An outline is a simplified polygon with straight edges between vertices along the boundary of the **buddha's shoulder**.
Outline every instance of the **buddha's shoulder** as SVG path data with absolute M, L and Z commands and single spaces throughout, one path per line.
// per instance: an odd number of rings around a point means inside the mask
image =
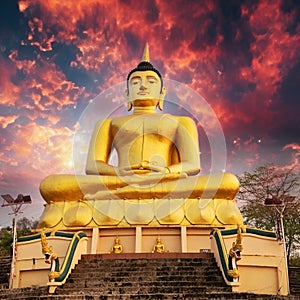
M 185 123 L 194 123 L 194 121 L 191 117 L 187 116 L 180 116 L 168 114 L 163 114 L 167 117 L 173 119 L 178 121 L 176 122 Z
M 130 115 L 126 115 L 124 116 L 120 116 L 111 118 L 107 118 L 98 120 L 97 125 L 98 126 L 108 125 L 111 124 L 117 124 L 126 122 L 130 120 L 142 119 L 146 116 L 138 115 L 139 116 Z M 177 121 L 179 123 L 194 123 L 193 119 L 187 116 L 179 116 L 166 113 L 162 114 L 159 114 L 147 115 L 147 118 L 154 119 L 159 119 L 159 120 L 163 119 L 163 118 Z
M 131 116 L 119 116 L 117 117 L 110 117 L 99 119 L 96 124 L 96 126 L 99 126 L 108 125 L 115 122 L 119 122 L 126 121 Z

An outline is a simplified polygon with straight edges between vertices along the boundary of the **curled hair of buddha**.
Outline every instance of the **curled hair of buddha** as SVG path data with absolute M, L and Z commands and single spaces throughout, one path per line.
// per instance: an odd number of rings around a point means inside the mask
M 161 91 L 163 87 L 163 82 L 162 77 L 159 71 L 153 67 L 153 66 L 150 62 L 149 51 L 148 46 L 148 42 L 145 47 L 143 55 L 142 60 L 138 65 L 137 67 L 130 71 L 127 77 L 127 88 L 128 86 L 128 82 L 130 77 L 134 72 L 141 71 L 152 71 L 156 73 L 160 79 L 161 83 Z
M 156 73 L 159 77 L 161 81 L 161 85 L 163 85 L 162 77 L 161 76 L 160 72 L 156 69 L 155 69 L 151 63 L 146 61 L 141 61 L 136 68 L 130 71 L 127 77 L 127 82 L 132 74 L 133 73 L 137 71 L 152 71 Z

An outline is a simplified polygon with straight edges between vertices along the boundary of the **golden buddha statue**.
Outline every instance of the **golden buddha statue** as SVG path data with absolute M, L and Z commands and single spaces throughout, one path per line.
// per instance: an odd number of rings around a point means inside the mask
M 161 238 L 158 236 L 156 240 L 156 244 L 154 244 L 152 253 L 162 253 L 169 252 L 165 250 L 165 246 L 164 245 L 161 241 Z
M 86 166 L 86 175 L 50 175 L 41 182 L 40 191 L 43 197 L 51 207 L 47 207 L 40 226 L 50 226 L 50 216 L 54 216 L 60 210 L 64 219 L 65 226 L 86 226 L 93 218 L 93 212 L 89 213 L 85 221 L 79 221 L 79 206 L 82 214 L 86 209 L 86 205 L 101 211 L 100 221 L 94 223 L 113 224 L 118 224 L 123 217 L 116 212 L 125 209 L 123 203 L 110 202 L 119 200 L 126 201 L 125 206 L 133 205 L 134 200 L 138 201 L 133 212 L 128 208 L 128 215 L 124 218 L 131 224 L 150 223 L 154 219 L 165 219 L 159 224 L 180 223 L 184 219 L 193 224 L 238 224 L 242 224 L 242 219 L 234 199 L 239 187 L 239 181 L 233 174 L 225 172 L 216 174 L 198 175 L 200 171 L 200 163 L 197 128 L 191 117 L 177 116 L 157 112 L 163 109 L 163 103 L 166 92 L 160 73 L 150 64 L 148 45 L 146 45 L 142 60 L 135 69 L 128 74 L 126 91 L 128 110 L 133 110 L 133 114 L 124 116 L 99 120 L 96 125 L 90 143 Z M 155 204 L 155 212 L 151 213 L 142 205 L 151 205 L 155 200 L 169 200 L 178 199 L 168 203 L 163 202 Z M 118 166 L 109 165 L 109 157 L 114 147 L 118 155 Z M 67 214 L 68 205 L 62 207 L 61 203 L 75 202 L 81 202 L 77 208 Z M 112 209 L 112 205 L 119 206 Z M 78 214 L 74 218 L 74 211 Z M 219 217 L 215 217 L 218 210 Z M 184 215 L 189 211 L 189 216 Z M 184 201 L 190 199 L 189 203 Z
M 123 247 L 120 243 L 120 238 L 119 240 L 118 235 L 115 239 L 115 243 L 112 247 L 111 251 L 109 252 L 110 254 L 114 253 L 115 254 L 121 254 L 123 251 Z

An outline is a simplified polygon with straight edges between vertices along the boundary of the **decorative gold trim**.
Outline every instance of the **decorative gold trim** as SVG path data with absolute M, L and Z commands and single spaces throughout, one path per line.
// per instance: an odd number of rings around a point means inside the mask
M 56 259 L 58 257 L 56 253 L 54 251 L 52 246 L 49 246 L 48 242 L 47 241 L 45 232 L 44 230 L 41 234 L 41 241 L 42 247 L 42 251 L 44 255 L 47 254 L 51 257 L 51 261 Z
M 232 247 L 229 252 L 229 255 L 232 257 L 236 257 L 236 251 L 242 251 L 243 249 L 242 241 L 242 237 L 241 228 L 239 227 L 237 231 L 237 234 L 236 241 L 232 243 Z
M 60 276 L 60 272 L 52 271 L 51 271 L 48 276 L 50 281 L 59 277 Z
M 239 269 L 234 268 L 236 269 L 230 270 L 228 270 L 228 275 L 233 278 L 239 278 L 240 274 L 238 270 Z

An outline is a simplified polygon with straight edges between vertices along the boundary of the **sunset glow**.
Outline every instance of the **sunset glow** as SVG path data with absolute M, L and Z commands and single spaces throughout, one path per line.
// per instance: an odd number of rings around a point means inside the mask
M 128 72 L 139 63 L 145 43 L 149 42 L 151 63 L 161 72 L 163 77 L 186 85 L 202 96 L 214 111 L 223 130 L 227 146 L 227 170 L 239 175 L 267 162 L 274 162 L 281 168 L 299 168 L 300 146 L 300 83 L 300 7 L 298 1 L 238 1 L 232 2 L 212 0 L 194 1 L 174 0 L 139 1 L 138 7 L 136 1 L 74 0 L 12 0 L 0 4 L 0 67 L 1 71 L 0 90 L 0 167 L 0 194 L 31 194 L 34 203 L 24 211 L 24 216 L 38 218 L 42 210 L 43 202 L 38 190 L 39 183 L 45 176 L 56 173 L 72 173 L 74 165 L 72 160 L 73 138 L 78 126 L 78 120 L 89 103 L 100 93 L 125 80 Z M 200 137 L 205 138 L 200 126 L 209 123 L 198 100 L 183 94 L 178 107 L 166 113 L 182 114 L 182 105 L 188 106 L 198 124 Z M 112 95 L 105 109 L 113 111 L 123 100 Z M 0 209 L 0 227 L 10 223 L 8 210 Z M 210 147 L 203 142 L 201 160 L 209 157 Z M 203 162 L 203 172 L 209 172 L 209 164 Z M 216 127 L 214 119 L 209 126 Z M 103 116 L 99 110 L 99 119 Z

